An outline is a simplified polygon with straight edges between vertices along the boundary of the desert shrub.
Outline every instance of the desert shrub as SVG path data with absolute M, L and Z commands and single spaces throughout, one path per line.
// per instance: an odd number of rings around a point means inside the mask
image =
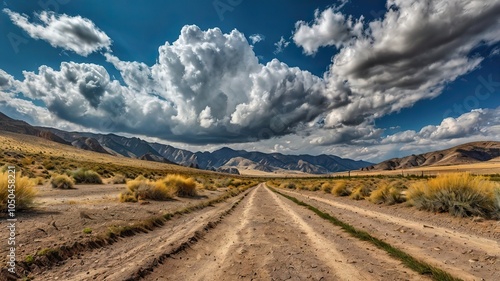
M 21 158 L 20 164 L 24 167 L 26 167 L 35 163 L 34 159 L 31 157 L 27 156 L 22 159 Z
M 437 212 L 448 212 L 454 216 L 463 217 L 471 216 L 498 217 L 498 192 L 498 184 L 479 176 L 473 176 L 468 173 L 455 173 L 453 174 L 441 175 L 426 182 L 417 182 L 411 185 L 406 195 L 410 204 L 420 209 Z
M 206 182 L 205 185 L 204 183 L 202 188 L 208 190 L 213 191 L 217 190 L 217 186 L 211 182 Z
M 312 182 L 314 183 L 310 183 L 306 185 L 305 184 L 305 188 L 306 188 L 310 191 L 317 191 L 321 189 L 321 186 L 319 184 Z
M 74 187 L 74 180 L 66 175 L 58 175 L 56 174 L 51 178 L 50 183 L 53 188 L 64 189 L 70 189 Z
M 375 190 L 371 192 L 370 196 L 369 196 L 368 200 L 373 203 L 378 204 L 386 203 L 390 205 L 398 203 L 401 203 L 405 201 L 404 197 L 402 195 L 401 190 L 396 183 L 380 182 Z
M 40 177 L 33 178 L 32 180 L 35 185 L 43 185 L 45 181 L 45 179 L 44 178 L 39 176 Z
M 497 211 L 497 213 L 500 213 L 500 187 L 496 187 L 494 190 L 494 198 L 495 204 Z
M 83 229 L 83 233 L 87 234 L 91 234 L 92 233 L 92 229 L 88 227 L 87 227 Z
M 46 160 L 44 161 L 42 162 L 44 163 L 42 163 L 45 168 L 45 169 L 50 170 L 56 169 L 55 168 L 56 166 L 55 165 L 52 161 Z
M 184 176 L 180 175 L 168 175 L 162 180 L 158 181 L 159 185 L 163 187 L 164 186 L 166 191 L 169 190 L 174 194 L 181 197 L 193 197 L 197 196 L 196 183 L 193 178 L 188 178 Z M 234 185 L 234 180 L 233 183 Z M 241 185 L 241 180 L 240 183 Z
M 369 196 L 370 194 L 370 190 L 366 185 L 362 184 L 361 184 L 356 187 L 353 190 L 350 196 L 351 199 L 358 200 L 362 200 Z
M 244 183 L 245 182 L 240 179 L 235 179 L 230 183 L 234 186 L 237 187 L 244 184 Z
M 124 175 L 120 174 L 116 174 L 112 179 L 111 177 L 110 183 L 115 184 L 122 184 L 126 183 L 126 177 Z
M 8 169 L 9 165 L 8 164 L 4 164 L 0 169 L 1 174 L 2 173 L 5 173 Z
M 129 190 L 126 191 L 121 193 L 120 192 L 119 198 L 120 202 L 137 202 L 138 200 L 137 195 L 136 193 Z
M 150 200 L 163 201 L 172 199 L 175 195 L 182 196 L 196 196 L 196 184 L 192 178 L 187 179 L 178 175 L 170 175 L 163 179 L 155 182 L 147 179 L 142 176 L 140 176 L 133 180 L 127 182 L 127 191 L 120 194 L 120 202 L 136 202 L 139 200 Z M 194 189 L 194 191 L 190 191 L 190 187 Z
M 332 185 L 330 183 L 326 182 L 321 185 L 321 190 L 326 193 L 331 193 L 332 187 Z
M 74 179 L 77 184 L 101 184 L 103 183 L 101 178 L 99 174 L 93 170 L 79 169 L 71 173 L 71 175 Z
M 285 182 L 281 184 L 280 187 L 281 188 L 292 189 L 296 189 L 296 184 L 292 182 Z
M 346 182 L 344 180 L 341 180 L 337 181 L 331 191 L 332 194 L 336 196 L 349 196 L 351 193 L 347 186 Z
M 31 179 L 27 177 L 23 177 L 18 173 L 16 173 L 15 180 L 15 189 L 14 193 L 15 197 L 15 206 L 16 210 L 21 210 L 30 208 L 32 206 L 34 198 L 36 195 L 36 189 L 34 188 L 34 184 Z M 2 211 L 6 211 L 9 204 L 8 200 L 13 198 L 9 198 L 9 184 L 8 172 L 0 173 L 0 207 Z
M 138 199 L 147 199 L 159 201 L 164 201 L 169 200 L 173 198 L 175 194 L 175 190 L 166 185 L 162 182 L 150 182 L 146 184 L 139 186 L 136 192 Z

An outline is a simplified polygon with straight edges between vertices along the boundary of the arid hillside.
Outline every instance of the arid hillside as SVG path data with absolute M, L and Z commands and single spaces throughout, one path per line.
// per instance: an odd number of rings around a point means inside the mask
M 443 150 L 430 152 L 422 154 L 416 155 L 415 154 L 401 158 L 393 158 L 374 165 L 360 169 L 364 171 L 381 170 L 389 170 L 408 169 L 418 167 L 429 167 L 453 165 L 471 164 L 489 161 L 500 156 L 500 142 L 490 141 L 484 141 L 482 142 L 473 142 L 464 144 Z

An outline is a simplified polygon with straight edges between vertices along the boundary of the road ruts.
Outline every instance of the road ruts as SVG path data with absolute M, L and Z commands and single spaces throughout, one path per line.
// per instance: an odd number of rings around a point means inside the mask
M 406 268 L 383 252 L 367 243 L 359 241 L 351 237 L 338 228 L 326 222 L 308 210 L 295 204 L 289 200 L 275 194 L 261 184 L 246 197 L 233 212 L 199 241 L 184 251 L 172 256 L 156 268 L 144 280 L 427 280 L 425 276 L 420 276 Z
M 320 209 L 352 225 L 357 228 L 368 232 L 372 235 L 389 243 L 419 259 L 444 270 L 463 280 L 500 280 L 500 272 L 499 268 L 500 258 L 500 241 L 460 232 L 456 230 L 421 222 L 380 211 L 364 209 L 356 206 L 350 205 L 346 202 L 329 194 L 293 191 L 282 189 L 278 190 Z

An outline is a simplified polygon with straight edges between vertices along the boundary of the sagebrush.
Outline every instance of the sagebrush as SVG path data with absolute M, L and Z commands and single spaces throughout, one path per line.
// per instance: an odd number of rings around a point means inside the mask
M 53 188 L 64 189 L 70 189 L 74 188 L 74 180 L 68 176 L 66 175 L 58 175 L 56 174 L 51 178 L 50 183 Z
M 102 179 L 100 175 L 96 172 L 92 170 L 80 169 L 77 170 L 72 172 L 71 175 L 74 179 L 76 184 L 103 184 Z
M 500 207 L 499 196 L 500 192 L 498 183 L 493 182 L 482 176 L 474 176 L 468 173 L 453 173 L 439 176 L 426 182 L 418 182 L 411 185 L 407 193 L 407 197 L 410 203 L 420 209 L 438 212 L 448 212 L 453 215 L 460 217 L 475 216 L 492 217 L 496 218 L 500 217 L 499 213 Z

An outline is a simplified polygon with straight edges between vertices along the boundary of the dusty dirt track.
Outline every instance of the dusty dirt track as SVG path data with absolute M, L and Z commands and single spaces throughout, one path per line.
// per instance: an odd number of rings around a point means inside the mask
M 210 207 L 174 218 L 152 231 L 122 238 L 114 244 L 84 252 L 55 266 L 46 268 L 34 274 L 35 280 L 431 280 L 426 276 L 419 275 L 368 242 L 362 242 L 308 210 L 273 192 L 264 185 L 260 184 L 244 193 Z M 464 280 L 500 280 L 500 245 L 497 239 L 460 232 L 453 229 L 422 222 L 375 210 L 370 210 L 343 202 L 338 198 L 320 193 L 289 191 L 279 190 L 320 209 L 401 249 L 419 259 L 444 270 Z
M 412 272 L 380 250 L 365 242 L 360 242 L 294 203 L 272 192 L 261 184 L 250 192 L 237 209 L 222 221 L 220 225 L 206 235 L 203 239 L 186 250 L 172 256 L 145 278 L 147 280 L 322 280 L 427 280 Z

